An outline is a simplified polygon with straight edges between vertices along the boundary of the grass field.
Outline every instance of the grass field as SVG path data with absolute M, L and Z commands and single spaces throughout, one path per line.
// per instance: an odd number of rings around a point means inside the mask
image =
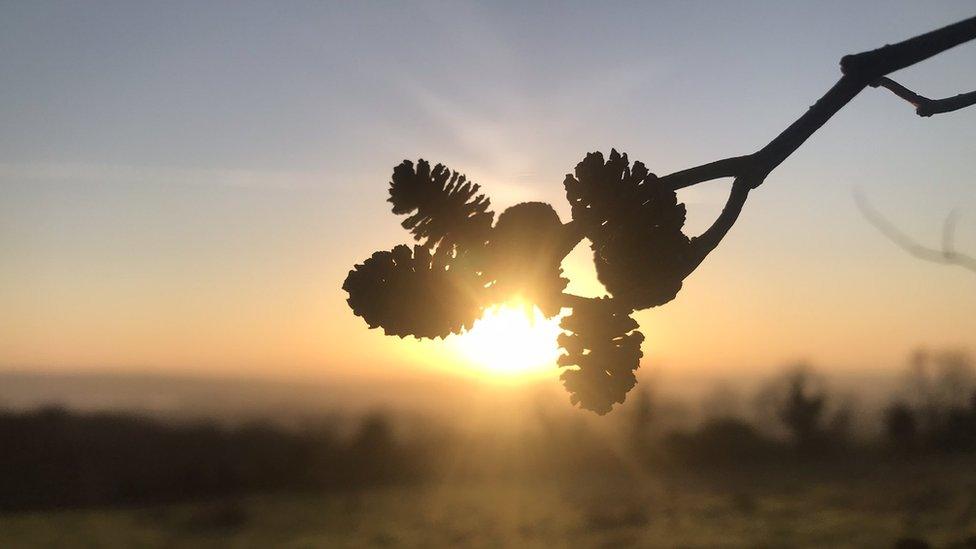
M 420 487 L 395 487 L 325 495 L 267 495 L 215 502 L 116 510 L 90 510 L 14 514 L 0 517 L 0 547 L 363 547 L 367 546 L 458 547 L 891 547 L 903 536 L 919 537 L 938 547 L 967 546 L 961 542 L 976 534 L 976 472 L 958 463 L 931 465 L 923 469 L 881 468 L 862 478 L 789 480 L 790 475 L 776 472 L 776 478 L 735 478 L 724 475 L 671 478 L 642 476 L 578 483 L 548 481 L 439 483 Z

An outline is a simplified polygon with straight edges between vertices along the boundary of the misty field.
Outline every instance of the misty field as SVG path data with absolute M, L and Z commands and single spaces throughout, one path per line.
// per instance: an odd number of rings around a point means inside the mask
M 674 477 L 641 475 L 576 483 L 515 479 L 499 482 L 438 483 L 316 495 L 266 495 L 191 504 L 120 510 L 111 509 L 13 514 L 0 517 L 0 547 L 49 547 L 72 546 L 105 547 L 341 547 L 385 546 L 562 547 L 891 547 L 903 537 L 921 538 L 938 547 L 971 547 L 976 530 L 976 472 L 969 462 L 948 461 L 916 466 L 890 465 L 863 470 L 796 472 L 800 469 L 753 473 L 747 477 L 737 473 Z
M 976 547 L 976 389 L 971 362 L 949 354 L 921 363 L 876 411 L 853 407 L 814 372 L 790 369 L 756 390 L 756 411 L 745 415 L 726 391 L 702 400 L 699 420 L 682 424 L 680 408 L 640 391 L 622 412 L 599 419 L 545 408 L 539 399 L 530 407 L 477 409 L 485 424 L 464 424 L 445 412 L 439 419 L 395 412 L 277 422 L 163 418 L 124 412 L 81 412 L 55 407 L 0 412 L 0 547 L 684 547 Z

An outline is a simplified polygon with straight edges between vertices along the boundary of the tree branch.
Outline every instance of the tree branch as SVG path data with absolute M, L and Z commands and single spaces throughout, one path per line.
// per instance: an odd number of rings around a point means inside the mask
M 937 114 L 952 112 L 976 104 L 976 91 L 961 94 L 951 97 L 939 99 L 930 99 L 918 94 L 887 77 L 883 77 L 869 84 L 873 87 L 884 87 L 916 107 L 916 114 L 923 117 L 927 117 Z
M 562 235 L 561 249 L 562 257 L 568 255 L 585 237 L 585 232 L 581 224 L 575 220 L 562 224 L 563 237 Z
M 856 75 L 870 82 L 888 74 L 920 62 L 944 51 L 973 39 L 976 32 L 976 16 L 918 36 L 893 45 L 887 45 L 871 51 L 858 54 L 845 56 L 841 61 L 842 72 L 846 75 Z
M 754 188 L 762 183 L 769 174 L 833 116 L 867 86 L 890 73 L 912 65 L 965 42 L 976 39 L 976 16 L 895 44 L 866 52 L 845 56 L 840 62 L 843 75 L 839 81 L 798 119 L 763 148 L 750 155 L 728 158 L 670 174 L 661 178 L 675 190 L 719 178 L 748 176 Z M 972 99 L 965 93 L 963 99 L 951 98 L 957 104 Z
M 930 101 L 926 98 L 917 94 L 909 89 L 886 77 L 883 77 L 871 83 L 871 87 L 884 87 L 890 90 L 897 96 L 907 101 L 917 108 L 921 107 L 923 103 Z
M 687 274 L 693 272 L 728 232 L 738 217 L 751 189 L 756 188 L 764 182 L 767 176 L 848 103 L 869 85 L 884 85 L 901 97 L 918 105 L 919 113 L 925 116 L 939 112 L 948 112 L 976 103 L 976 92 L 936 101 L 922 97 L 884 77 L 890 73 L 917 63 L 953 47 L 976 38 L 976 16 L 892 45 L 861 53 L 843 57 L 840 62 L 842 77 L 800 117 L 765 146 L 753 154 L 723 159 L 680 171 L 661 177 L 659 181 L 676 190 L 707 181 L 729 177 L 735 178 L 727 204 L 712 226 L 694 241 L 696 249 Z M 940 254 L 936 252 L 941 261 L 951 260 L 966 265 L 971 258 L 960 256 L 946 249 Z M 932 251 L 910 245 L 913 252 L 933 259 Z M 907 242 L 903 237 L 895 241 Z
M 720 214 L 709 228 L 699 236 L 692 239 L 695 256 L 688 269 L 689 274 L 697 268 L 710 252 L 714 250 L 735 223 L 747 199 L 753 183 L 747 179 L 739 177 L 734 180 L 727 203 Z
M 659 178 L 659 182 L 669 185 L 674 191 L 683 188 L 702 182 L 729 177 L 734 177 L 747 170 L 752 161 L 752 155 L 728 158 L 673 173 Z
M 919 243 L 900 230 L 873 208 L 862 195 L 858 193 L 855 198 L 858 207 L 864 217 L 889 240 L 911 255 L 919 259 L 940 264 L 959 266 L 976 274 L 976 257 L 956 252 L 953 246 L 955 219 L 954 212 L 950 213 L 944 222 L 943 231 L 942 250 L 927 247 Z
M 607 296 L 600 298 L 585 297 L 566 292 L 561 293 L 560 305 L 565 308 L 574 308 L 593 304 L 603 299 L 607 299 Z M 604 302 L 616 311 L 627 314 L 633 313 L 634 309 L 621 300 L 609 296 L 609 301 Z
M 912 65 L 965 42 L 976 39 L 976 16 L 895 44 L 861 53 L 843 57 L 840 62 L 842 77 L 800 117 L 765 146 L 752 154 L 722 159 L 662 176 L 658 181 L 676 190 L 712 180 L 730 177 L 734 180 L 726 206 L 711 227 L 694 240 L 696 247 L 694 259 L 687 273 L 693 272 L 726 235 L 739 216 L 750 191 L 763 183 L 768 175 L 866 87 L 882 85 L 917 106 L 922 116 L 957 110 L 976 103 L 976 92 L 940 100 L 929 100 L 884 77 L 890 73 Z M 976 259 L 952 251 L 950 245 L 941 251 L 931 250 L 916 244 L 876 214 L 864 213 L 886 235 L 911 253 L 927 260 L 955 264 L 976 271 Z M 566 307 L 587 298 L 563 294 Z M 572 235 L 574 229 L 567 225 L 567 233 Z

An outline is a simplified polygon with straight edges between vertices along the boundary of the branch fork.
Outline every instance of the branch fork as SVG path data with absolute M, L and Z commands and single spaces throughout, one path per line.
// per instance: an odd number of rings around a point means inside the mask
M 933 100 L 917 94 L 887 77 L 891 73 L 910 66 L 958 45 L 976 38 L 976 16 L 895 44 L 862 53 L 844 56 L 840 62 L 842 77 L 813 105 L 798 119 L 764 147 L 751 154 L 722 159 L 665 175 L 658 180 L 676 190 L 716 179 L 734 178 L 727 202 L 721 213 L 711 227 L 694 240 L 696 251 L 695 258 L 688 267 L 688 274 L 695 270 L 710 252 L 715 249 L 736 221 L 748 197 L 749 191 L 762 185 L 769 174 L 794 152 L 813 134 L 866 87 L 884 87 L 915 106 L 917 114 L 924 117 L 954 111 L 976 104 L 976 91 L 942 99 Z M 582 298 L 578 296 L 566 296 L 565 303 L 572 303 Z

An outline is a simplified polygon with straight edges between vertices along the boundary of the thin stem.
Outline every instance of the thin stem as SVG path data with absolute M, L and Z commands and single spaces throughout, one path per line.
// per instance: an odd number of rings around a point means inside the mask
M 589 298 L 565 292 L 561 293 L 562 303 L 563 306 L 572 308 L 580 304 L 586 304 L 596 299 L 594 298 Z
M 677 189 L 719 178 L 749 175 L 754 186 L 760 185 L 768 174 L 786 159 L 815 132 L 869 84 L 890 73 L 917 63 L 953 47 L 976 38 L 976 16 L 901 42 L 874 50 L 844 57 L 841 61 L 842 77 L 830 90 L 798 119 L 762 149 L 751 155 L 729 158 L 680 171 L 660 178 Z M 973 99 L 968 93 L 962 97 L 956 96 L 952 105 L 960 104 Z
M 561 256 L 564 257 L 570 253 L 585 237 L 585 232 L 583 226 L 577 220 L 572 220 L 562 225 L 562 229 L 563 233 L 561 247 Z
M 772 141 L 756 153 L 758 168 L 761 176 L 752 183 L 758 187 L 768 174 L 779 165 L 835 114 L 856 96 L 867 85 L 858 78 L 845 75 L 820 99 L 805 113 Z
M 737 178 L 733 183 L 727 203 L 720 214 L 709 228 L 699 236 L 693 239 L 692 243 L 695 249 L 694 260 L 687 266 L 689 274 L 697 268 L 710 252 L 715 249 L 737 220 L 746 201 L 753 182 L 745 178 Z
M 575 308 L 581 306 L 585 306 L 597 302 L 600 298 L 593 298 L 576 295 L 564 291 L 561 295 L 561 306 L 567 308 Z M 625 306 L 621 303 L 611 297 L 609 299 L 611 304 L 621 307 L 621 311 L 625 309 Z M 632 309 L 626 309 L 628 313 L 632 311 Z
M 729 177 L 733 177 L 741 173 L 749 167 L 753 160 L 752 155 L 728 158 L 680 171 L 661 177 L 658 181 L 670 186 L 674 191 L 702 182 Z
M 919 95 L 887 77 L 882 77 L 870 84 L 871 87 L 883 87 L 889 89 L 897 96 L 905 100 L 917 108 L 918 108 L 924 103 L 930 100 Z
M 676 190 L 707 181 L 729 177 L 735 178 L 726 206 L 713 225 L 694 241 L 696 249 L 687 271 L 689 275 L 721 241 L 737 219 L 748 196 L 748 191 L 762 184 L 767 176 L 866 87 L 877 82 L 883 85 L 890 83 L 889 89 L 911 102 L 917 102 L 920 113 L 948 112 L 976 103 L 976 92 L 933 102 L 883 77 L 889 73 L 919 62 L 955 46 L 976 38 L 976 16 L 898 43 L 863 53 L 845 56 L 840 63 L 843 76 L 813 105 L 801 116 L 760 150 L 750 155 L 727 158 L 680 171 L 662 177 L 658 180 Z
M 937 114 L 952 112 L 976 104 L 976 91 L 961 94 L 951 97 L 939 99 L 930 99 L 918 94 L 889 78 L 883 77 L 870 84 L 874 87 L 882 87 L 888 89 L 897 96 L 905 100 L 916 107 L 916 112 L 919 116 L 927 117 Z

